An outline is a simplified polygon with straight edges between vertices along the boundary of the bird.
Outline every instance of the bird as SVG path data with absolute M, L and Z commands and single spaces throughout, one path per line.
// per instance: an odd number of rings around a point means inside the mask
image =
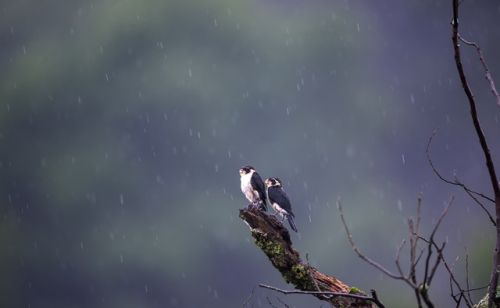
M 281 180 L 276 177 L 265 179 L 266 190 L 268 198 L 270 203 L 276 214 L 279 214 L 282 218 L 282 220 L 287 219 L 292 230 L 298 233 L 298 231 L 294 222 L 294 215 L 291 208 L 291 204 L 289 199 L 282 186 Z
M 256 171 L 254 167 L 248 165 L 239 169 L 241 185 L 241 190 L 245 196 L 251 203 L 249 207 L 253 208 L 258 207 L 260 210 L 265 211 L 267 210 L 267 204 L 266 191 L 264 183 L 261 177 Z

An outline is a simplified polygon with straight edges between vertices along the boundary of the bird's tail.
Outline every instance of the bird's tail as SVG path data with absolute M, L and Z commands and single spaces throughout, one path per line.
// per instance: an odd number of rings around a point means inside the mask
M 260 210 L 264 212 L 268 211 L 267 210 L 267 203 L 264 199 L 264 201 L 261 200 L 259 203 L 258 207 L 259 209 Z
M 293 231 L 298 232 L 297 228 L 296 227 L 294 222 L 293 217 L 292 215 L 287 215 L 287 219 L 291 228 Z

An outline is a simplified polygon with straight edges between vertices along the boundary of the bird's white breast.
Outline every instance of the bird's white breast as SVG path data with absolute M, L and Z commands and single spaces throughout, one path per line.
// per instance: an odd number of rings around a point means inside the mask
M 256 197 L 255 198 L 255 193 L 253 189 L 251 184 L 251 180 L 253 172 L 251 173 L 246 174 L 242 176 L 241 177 L 241 190 L 245 196 L 250 202 L 254 202 Z
M 243 175 L 240 180 L 241 180 L 241 189 L 244 194 L 247 190 L 252 190 L 251 184 L 251 180 L 252 174 L 250 173 Z

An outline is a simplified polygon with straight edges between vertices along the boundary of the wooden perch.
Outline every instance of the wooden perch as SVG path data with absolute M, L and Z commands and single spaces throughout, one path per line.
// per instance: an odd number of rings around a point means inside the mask
M 255 240 L 256 245 L 264 252 L 274 266 L 282 275 L 286 282 L 294 285 L 296 289 L 303 291 L 310 291 L 310 294 L 321 300 L 326 301 L 332 304 L 336 307 L 384 307 L 375 296 L 370 297 L 365 293 L 354 287 L 349 286 L 333 276 L 327 275 L 310 266 L 302 261 L 297 251 L 293 249 L 289 232 L 277 218 L 258 210 L 245 208 L 240 210 L 240 218 L 247 223 L 250 228 L 252 236 Z

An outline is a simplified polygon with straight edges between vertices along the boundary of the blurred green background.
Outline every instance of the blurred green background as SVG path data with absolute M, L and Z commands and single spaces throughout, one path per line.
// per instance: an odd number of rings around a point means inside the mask
M 427 233 L 451 194 L 457 198 L 437 238 L 449 241 L 446 254 L 450 261 L 461 256 L 454 269 L 463 279 L 466 248 L 470 259 L 471 286 L 485 286 L 490 271 L 494 232 L 484 215 L 460 190 L 438 181 L 425 160 L 425 145 L 434 128 L 440 128 L 432 150 L 436 165 L 448 178 L 456 175 L 475 189 L 490 193 L 488 179 L 453 62 L 450 25 L 452 1 L 233 1 L 225 0 L 203 1 L 27 1 L 19 0 L 0 3 L 0 244 L 0 307 L 240 307 L 247 300 L 248 307 L 269 306 L 267 297 L 277 305 L 276 294 L 255 288 L 259 282 L 290 289 L 251 239 L 247 228 L 238 217 L 238 209 L 248 204 L 240 192 L 238 168 L 247 164 L 254 165 L 263 177 L 280 176 L 292 201 L 300 234 L 292 234 L 295 245 L 318 268 L 362 289 L 375 288 L 388 307 L 414 306 L 412 292 L 399 282 L 388 279 L 355 257 L 348 245 L 334 203 L 340 196 L 355 239 L 365 253 L 392 268 L 396 245 L 407 235 L 406 218 L 414 213 L 417 195 L 423 195 L 424 228 Z M 462 1 L 462 35 L 480 44 L 494 76 L 500 79 L 499 3 L 492 1 L 467 1 Z M 464 49 L 464 62 L 479 103 L 480 114 L 495 159 L 499 156 L 499 114 L 473 50 Z M 440 307 L 450 305 L 447 276 L 441 270 L 430 295 Z M 279 297 L 292 307 L 319 307 L 321 302 L 305 296 Z

